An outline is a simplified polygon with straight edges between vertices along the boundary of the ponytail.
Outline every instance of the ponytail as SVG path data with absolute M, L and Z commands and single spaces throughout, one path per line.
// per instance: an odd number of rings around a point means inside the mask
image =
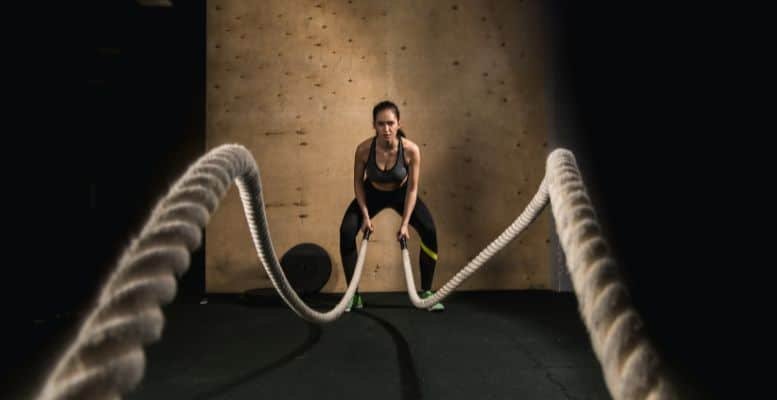
M 400 128 L 397 133 L 399 137 L 406 138 L 406 135 L 402 129 Z

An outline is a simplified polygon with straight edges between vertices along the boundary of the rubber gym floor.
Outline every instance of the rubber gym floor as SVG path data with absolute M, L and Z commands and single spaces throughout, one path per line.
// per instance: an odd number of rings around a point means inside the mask
M 345 314 L 332 324 L 316 325 L 303 321 L 274 294 L 211 295 L 203 299 L 179 299 L 163 308 L 166 319 L 162 339 L 146 347 L 146 371 L 141 383 L 127 395 L 128 399 L 334 399 L 609 399 L 600 367 L 594 355 L 573 294 L 542 291 L 455 292 L 444 302 L 447 310 L 434 313 L 414 308 L 405 293 L 363 293 L 365 308 Z M 50 339 L 64 336 L 64 320 L 58 323 L 38 323 L 33 326 L 29 340 L 39 342 L 40 355 L 28 362 L 32 370 L 25 388 L 28 392 L 40 374 L 40 368 L 57 350 Z M 315 294 L 304 298 L 310 305 L 322 310 L 333 307 L 339 295 Z

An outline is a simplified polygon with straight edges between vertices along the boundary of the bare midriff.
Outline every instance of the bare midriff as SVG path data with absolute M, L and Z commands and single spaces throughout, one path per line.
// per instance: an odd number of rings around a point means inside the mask
M 390 182 L 388 183 L 381 183 L 370 181 L 370 183 L 375 189 L 383 191 L 391 191 L 396 190 L 402 187 L 407 181 L 408 177 L 406 176 L 401 183 Z

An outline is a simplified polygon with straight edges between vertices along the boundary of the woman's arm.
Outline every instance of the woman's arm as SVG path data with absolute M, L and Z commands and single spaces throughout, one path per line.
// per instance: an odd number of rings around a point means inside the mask
M 359 208 L 363 216 L 365 221 L 369 220 L 369 216 L 366 201 L 366 196 L 364 190 L 363 184 L 364 179 L 365 163 L 363 159 L 363 153 L 362 148 L 364 147 L 360 144 L 357 148 L 355 153 L 354 170 L 354 188 L 355 196 L 359 206 Z
M 409 167 L 408 180 L 408 186 L 406 194 L 404 212 L 400 232 L 401 234 L 403 228 L 406 230 L 414 209 L 417 197 L 421 162 L 420 149 L 416 146 L 412 146 L 412 151 L 405 153 L 409 155 L 408 160 Z

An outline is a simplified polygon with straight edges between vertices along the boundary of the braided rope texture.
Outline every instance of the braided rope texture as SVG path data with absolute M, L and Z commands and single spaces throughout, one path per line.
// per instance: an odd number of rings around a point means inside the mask
M 342 314 L 358 286 L 367 248 L 367 240 L 363 240 L 353 281 L 337 306 L 328 313 L 320 313 L 304 305 L 286 279 L 275 255 L 266 221 L 258 168 L 251 153 L 241 145 L 227 144 L 214 149 L 193 163 L 157 204 L 137 237 L 125 248 L 114 270 L 105 283 L 94 306 L 80 326 L 78 333 L 51 370 L 39 394 L 38 399 L 98 399 L 119 398 L 134 387 L 142 379 L 145 363 L 143 346 L 158 341 L 165 321 L 160 307 L 175 299 L 177 279 L 188 270 L 191 253 L 201 245 L 202 231 L 234 180 L 238 188 L 258 255 L 268 274 L 284 300 L 303 318 L 320 323 L 334 320 Z
M 417 295 L 414 284 L 410 257 L 408 249 L 402 249 L 402 258 L 408 293 L 412 302 L 416 307 L 426 309 L 441 301 L 451 293 L 468 278 L 484 265 L 488 260 L 505 247 L 528 227 L 539 215 L 549 201 L 546 177 L 541 183 L 538 191 L 524 210 L 503 233 L 494 240 L 447 282 L 432 296 L 422 299 Z
M 647 337 L 642 320 L 632 305 L 627 288 L 602 234 L 573 154 L 567 150 L 557 149 L 549 155 L 546 166 L 547 176 L 551 177 L 549 184 L 552 211 L 556 222 L 556 227 L 565 255 L 582 317 L 590 336 L 593 349 L 601 365 L 609 392 L 616 399 L 646 399 L 655 400 L 676 398 L 676 390 L 672 388 L 668 375 L 661 367 L 659 356 Z
M 358 287 L 368 246 L 368 236 L 362 240 L 354 276 L 344 295 L 332 310 L 322 313 L 307 306 L 298 296 L 285 277 L 274 252 L 264 207 L 259 170 L 251 153 L 242 145 L 228 144 L 215 148 L 195 162 L 158 203 L 138 236 L 132 240 L 121 256 L 114 271 L 104 285 L 97 303 L 82 324 L 76 337 L 54 366 L 39 395 L 38 399 L 114 399 L 133 389 L 142 378 L 145 362 L 143 346 L 160 339 L 164 321 L 160 306 L 169 303 L 175 297 L 176 279 L 188 270 L 190 253 L 200 246 L 202 231 L 233 181 L 237 186 L 258 257 L 279 294 L 295 313 L 310 322 L 325 323 L 336 320 L 344 311 Z M 575 288 L 595 352 L 602 365 L 610 393 L 617 399 L 659 399 L 670 398 L 666 379 L 660 377 L 658 359 L 640 329 L 641 321 L 628 302 L 625 287 L 618 280 L 614 264 L 608 256 L 585 192 L 573 156 L 566 150 L 555 150 L 548 159 L 548 169 L 537 193 L 523 212 L 509 227 L 431 297 L 421 300 L 416 293 L 407 249 L 402 251 L 409 296 L 416 307 L 427 308 L 442 300 L 497 252 L 503 248 L 528 227 L 551 198 L 564 250 L 567 254 Z

